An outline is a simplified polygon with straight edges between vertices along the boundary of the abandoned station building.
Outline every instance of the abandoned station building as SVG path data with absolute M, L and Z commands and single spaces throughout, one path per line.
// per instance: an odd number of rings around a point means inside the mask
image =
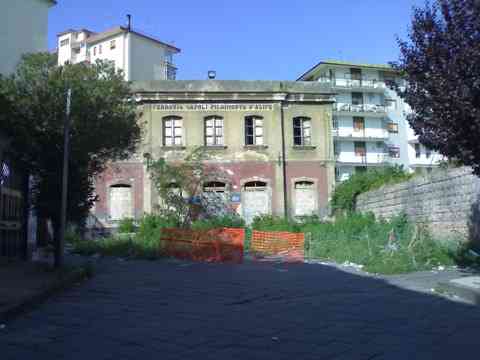
M 113 164 L 97 181 L 96 189 L 99 199 L 94 210 L 96 217 L 104 224 L 112 223 L 126 217 L 136 218 L 153 211 L 159 200 L 148 174 L 144 157 L 156 159 L 178 160 L 183 158 L 193 149 L 203 145 L 210 155 L 208 162 L 221 169 L 223 176 L 218 179 L 205 179 L 204 190 L 224 193 L 233 208 L 249 222 L 257 214 L 266 214 L 298 216 L 313 214 L 324 215 L 334 183 L 334 156 L 332 134 L 332 114 L 334 95 L 324 84 L 308 82 L 254 81 L 229 81 L 208 80 L 204 81 L 163 81 L 137 82 L 132 85 L 144 128 L 143 144 L 132 160 Z

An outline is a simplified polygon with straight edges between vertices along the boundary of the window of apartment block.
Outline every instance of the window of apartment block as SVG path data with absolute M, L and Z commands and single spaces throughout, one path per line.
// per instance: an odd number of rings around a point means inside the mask
M 333 123 L 333 129 L 335 129 L 335 130 L 339 128 L 339 124 L 338 119 L 335 115 L 332 119 Z
M 96 56 L 96 51 L 97 53 L 96 48 L 97 50 L 96 46 L 93 48 L 93 55 Z
M 69 39 L 70 38 L 65 39 L 60 41 L 60 45 L 61 47 L 66 46 L 68 46 L 70 42 Z
M 431 156 L 431 150 L 427 148 L 425 148 L 426 154 L 426 158 L 430 158 Z
M 102 46 L 100 43 L 98 50 L 99 55 L 102 54 Z
M 249 116 L 245 118 L 245 145 L 264 145 L 263 136 L 263 118 L 259 116 Z
M 364 131 L 365 129 L 365 119 L 362 117 L 353 117 L 353 125 L 354 131 Z
M 340 143 L 339 143 L 335 141 L 333 145 L 334 147 L 334 154 L 337 158 L 340 154 L 341 147 Z
M 211 116 L 206 118 L 205 119 L 205 144 L 208 146 L 220 146 L 224 145 L 224 122 L 222 117 L 216 116 Z
M 395 123 L 392 122 L 387 124 L 387 129 L 389 133 L 398 133 L 398 125 L 399 124 Z
M 366 143 L 364 142 L 360 142 L 356 141 L 355 143 L 354 141 L 354 148 L 355 156 L 366 156 Z
M 296 146 L 307 146 L 311 145 L 311 119 L 307 117 L 295 117 L 293 120 L 294 144 Z
M 116 40 L 111 40 L 110 43 L 110 49 L 112 50 L 116 48 Z
M 420 144 L 416 143 L 415 146 L 415 156 L 416 158 L 420 158 L 421 154 L 421 148 Z
M 352 105 L 362 105 L 363 103 L 363 95 L 362 93 L 354 92 L 352 94 Z
M 362 76 L 362 70 L 357 68 L 351 68 L 350 71 L 351 79 L 354 80 L 361 80 Z
M 183 146 L 183 121 L 181 117 L 173 116 L 163 118 L 163 146 Z
M 400 148 L 395 146 L 392 146 L 388 148 L 389 152 L 389 156 L 392 158 L 400 158 Z

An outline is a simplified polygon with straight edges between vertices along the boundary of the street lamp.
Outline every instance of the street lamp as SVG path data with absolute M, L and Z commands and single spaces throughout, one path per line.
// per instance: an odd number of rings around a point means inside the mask
M 63 163 L 61 208 L 60 231 L 55 250 L 55 268 L 62 268 L 64 261 L 64 249 L 66 228 L 67 216 L 67 202 L 68 182 L 69 160 L 69 155 L 70 145 L 69 141 L 70 135 L 70 122 L 71 100 L 72 90 L 68 87 L 66 97 L 66 110 L 64 126 L 64 144 Z

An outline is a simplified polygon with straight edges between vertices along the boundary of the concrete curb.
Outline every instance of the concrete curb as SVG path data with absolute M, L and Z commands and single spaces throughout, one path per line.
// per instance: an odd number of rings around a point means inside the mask
M 49 286 L 41 291 L 40 291 L 32 296 L 25 298 L 15 304 L 6 307 L 0 310 L 0 321 L 3 322 L 11 320 L 19 315 L 27 312 L 46 301 L 47 299 L 56 294 L 71 287 L 75 284 L 83 280 L 89 276 L 88 270 L 84 267 L 80 267 L 67 274 L 62 278 L 55 281 Z
M 473 277 L 469 277 L 451 280 L 447 282 L 443 282 L 438 284 L 437 289 L 441 292 L 445 292 L 456 295 L 476 305 L 480 305 L 480 287 L 468 286 L 468 283 L 465 283 L 465 281 L 480 281 L 480 277 L 476 276 L 471 276 Z

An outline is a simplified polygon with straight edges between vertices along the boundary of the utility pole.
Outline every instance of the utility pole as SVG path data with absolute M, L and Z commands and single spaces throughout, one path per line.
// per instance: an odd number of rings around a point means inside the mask
M 66 113 L 64 127 L 64 147 L 63 166 L 62 187 L 61 210 L 60 229 L 55 250 L 55 267 L 59 268 L 63 267 L 64 261 L 64 249 L 66 228 L 67 216 L 67 203 L 68 181 L 69 159 L 69 154 L 70 146 L 69 142 L 70 134 L 70 121 L 71 99 L 72 91 L 70 87 L 67 91 L 66 108 Z

